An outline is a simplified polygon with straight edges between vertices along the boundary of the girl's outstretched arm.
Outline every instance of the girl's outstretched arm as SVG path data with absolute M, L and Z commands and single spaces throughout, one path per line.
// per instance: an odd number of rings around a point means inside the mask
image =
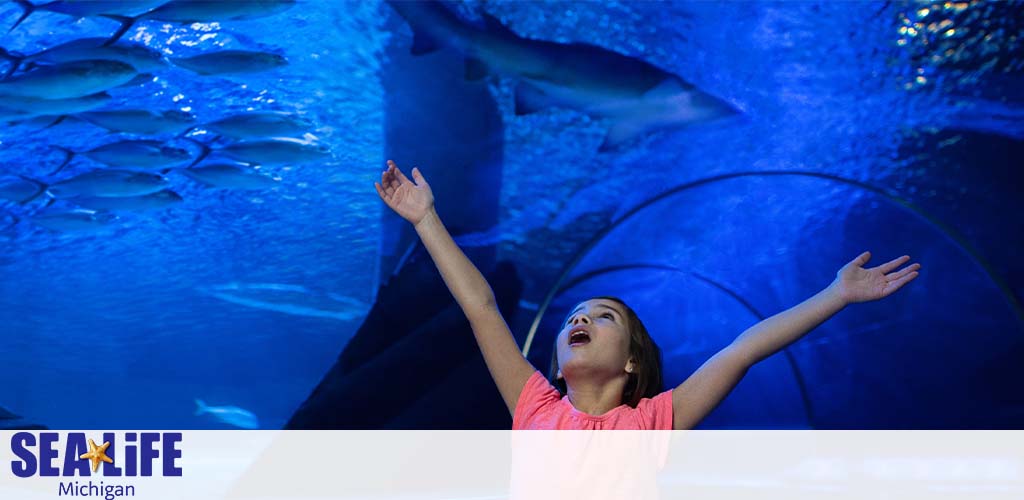
M 909 256 L 903 256 L 874 268 L 866 269 L 862 267 L 870 258 L 870 252 L 865 252 L 839 270 L 836 280 L 822 291 L 794 307 L 760 322 L 744 332 L 728 346 L 712 357 L 684 382 L 675 389 L 673 395 L 674 429 L 688 429 L 694 427 L 724 399 L 751 366 L 791 344 L 851 303 L 862 302 L 884 298 L 918 276 L 919 264 L 914 264 L 895 271 L 909 260 Z
M 413 168 L 412 173 L 415 183 L 411 181 L 389 159 L 388 169 L 383 172 L 380 183 L 375 183 L 378 194 L 389 207 L 413 225 L 450 291 L 469 321 L 488 368 L 510 412 L 514 412 L 518 398 L 526 382 L 535 370 L 522 354 L 505 321 L 498 310 L 493 292 L 483 276 L 455 243 L 443 224 L 434 208 L 434 200 L 431 188 L 417 168 Z

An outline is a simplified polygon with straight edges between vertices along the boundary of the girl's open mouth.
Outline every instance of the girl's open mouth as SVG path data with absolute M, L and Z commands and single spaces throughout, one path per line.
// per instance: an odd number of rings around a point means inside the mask
M 570 347 L 578 346 L 587 344 L 590 342 L 590 338 L 588 334 L 584 331 L 577 331 L 570 334 L 569 343 Z

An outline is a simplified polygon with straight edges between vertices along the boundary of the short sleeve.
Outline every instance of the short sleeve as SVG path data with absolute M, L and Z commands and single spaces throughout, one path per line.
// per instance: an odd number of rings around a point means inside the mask
M 550 384 L 540 371 L 535 371 L 527 381 L 518 398 L 513 416 L 513 430 L 529 429 L 532 420 L 546 409 L 560 401 L 561 395 L 556 388 Z
M 637 406 L 637 410 L 640 416 L 640 420 L 644 425 L 648 426 L 646 430 L 673 430 L 673 424 L 672 389 L 661 393 L 652 398 L 646 398 L 641 400 Z

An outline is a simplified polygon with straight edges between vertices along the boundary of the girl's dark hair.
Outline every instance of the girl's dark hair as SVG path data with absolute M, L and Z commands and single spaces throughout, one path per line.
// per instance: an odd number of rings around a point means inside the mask
M 630 338 L 629 355 L 634 361 L 635 372 L 629 374 L 629 378 L 623 392 L 622 402 L 633 408 L 644 398 L 652 398 L 661 392 L 662 384 L 662 359 L 660 349 L 650 336 L 646 328 L 635 312 L 622 300 L 616 297 L 602 296 L 591 300 L 601 299 L 613 301 L 621 305 L 625 313 L 626 328 Z M 567 391 L 565 380 L 556 378 L 559 369 L 557 355 L 557 336 L 553 347 L 551 362 L 548 379 L 564 396 Z

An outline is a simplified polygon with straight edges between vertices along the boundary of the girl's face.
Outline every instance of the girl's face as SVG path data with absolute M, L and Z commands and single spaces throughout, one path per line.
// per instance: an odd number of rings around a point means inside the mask
M 621 375 L 633 370 L 633 364 L 629 358 L 630 337 L 623 308 L 617 302 L 605 299 L 591 299 L 580 304 L 570 313 L 556 340 L 557 357 L 561 374 L 567 381 L 580 376 L 604 379 Z

